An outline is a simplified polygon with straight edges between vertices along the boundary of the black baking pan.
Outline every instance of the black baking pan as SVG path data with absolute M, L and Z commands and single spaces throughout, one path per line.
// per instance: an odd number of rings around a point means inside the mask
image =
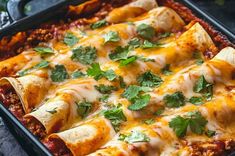
M 42 143 L 32 134 L 15 118 L 13 114 L 9 111 L 0 103 L 0 114 L 3 119 L 3 120 L 8 127 L 11 132 L 15 137 L 18 141 L 24 150 L 31 156 L 50 156 L 52 155 Z M 45 10 L 34 15 L 30 16 L 23 15 L 19 12 L 15 15 L 14 16 L 10 14 L 13 22 L 10 26 L 5 28 L 5 30 L 11 31 L 14 33 L 18 31 L 20 31 L 24 29 L 28 29 L 33 26 L 34 26 L 39 23 L 39 21 L 35 21 L 35 17 L 39 17 L 44 19 L 48 19 L 48 17 L 51 17 L 56 14 L 53 14 L 49 13 L 51 10 L 48 12 L 49 8 Z M 196 4 L 189 0 L 176 0 L 179 2 L 183 4 L 193 11 L 193 13 L 197 15 L 200 18 L 207 22 L 224 35 L 233 43 L 235 43 L 235 35 L 221 23 L 207 13 L 201 10 Z M 30 24 L 26 27 L 28 21 L 32 21 L 32 24 Z M 6 32 L 8 31 L 4 31 L 4 35 L 12 35 Z M 229 155 L 231 156 L 235 156 L 235 152 Z M 17 26 L 21 26 L 18 29 Z M 0 32 L 0 37 L 1 35 L 1 30 Z M 41 19 L 40 22 L 43 22 Z M 69 0 L 65 0 L 63 1 L 67 1 Z

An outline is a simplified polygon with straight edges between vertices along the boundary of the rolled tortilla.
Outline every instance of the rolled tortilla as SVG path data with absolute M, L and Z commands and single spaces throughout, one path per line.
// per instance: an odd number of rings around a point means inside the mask
M 132 18 L 142 14 L 143 13 L 152 9 L 158 6 L 156 0 L 133 0 L 132 2 L 126 5 L 119 8 L 116 8 L 111 11 L 106 18 L 107 21 L 111 23 L 117 23 L 121 22 L 128 21 L 129 18 Z
M 58 87 L 56 91 L 55 92 L 55 96 L 51 98 L 44 104 L 43 104 L 34 111 L 26 115 L 25 118 L 34 119 L 34 118 L 38 120 L 45 128 L 47 134 L 53 133 L 66 127 L 70 127 L 70 124 L 75 121 L 73 120 L 79 121 L 77 120 L 82 118 L 81 117 L 78 113 L 77 109 L 78 109 L 76 102 L 83 101 L 84 99 L 89 102 L 94 102 L 101 96 L 100 93 L 93 87 L 98 83 L 94 80 L 90 79 L 85 79 L 79 80 L 73 80 L 69 81 L 63 85 Z
M 45 96 L 50 86 L 50 82 L 48 79 L 39 77 L 40 76 L 32 75 L 26 75 L 28 76 L 18 77 L 20 78 L 5 77 L 0 80 L 0 85 L 11 85 L 15 90 L 21 101 L 25 113 L 29 113 L 33 109 L 41 103 Z
M 50 134 L 49 139 L 57 138 L 62 140 L 70 151 L 71 151 L 74 156 L 82 156 L 90 153 L 93 152 L 103 145 L 115 135 L 115 132 L 112 126 L 108 120 L 102 117 L 98 117 L 96 118 L 91 120 L 77 127 L 58 133 Z
M 36 53 L 32 52 L 26 52 L 22 53 L 18 55 L 5 60 L 0 62 L 0 77 L 9 76 L 13 76 L 26 65 L 29 61 L 34 60 L 40 60 L 40 56 L 36 55 Z

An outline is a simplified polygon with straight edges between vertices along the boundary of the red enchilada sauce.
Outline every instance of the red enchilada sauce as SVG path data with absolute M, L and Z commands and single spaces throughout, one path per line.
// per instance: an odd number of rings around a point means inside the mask
M 50 139 L 46 140 L 43 142 L 45 146 L 49 149 L 52 154 L 53 152 L 53 155 L 58 156 L 72 156 L 72 154 L 68 148 L 67 148 L 65 144 L 62 140 L 56 139 L 52 138 L 54 139 Z

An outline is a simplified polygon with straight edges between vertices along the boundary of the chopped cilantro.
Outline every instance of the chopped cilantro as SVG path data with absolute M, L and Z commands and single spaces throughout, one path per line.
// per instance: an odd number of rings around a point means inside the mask
M 208 100 L 211 100 L 213 95 L 213 84 L 210 83 L 206 81 L 205 77 L 202 75 L 202 77 L 201 75 L 195 84 L 193 90 L 195 91 L 193 92 L 200 93 Z
M 128 109 L 133 111 L 137 111 L 142 109 L 147 106 L 150 100 L 151 96 L 148 94 L 144 95 L 143 95 L 136 98 L 132 100 L 133 102 L 132 104 L 128 106 Z
M 127 58 L 128 59 L 122 60 L 120 62 L 120 66 L 122 67 L 127 65 L 136 61 L 138 57 L 136 56 L 131 56 Z
M 168 94 L 164 96 L 163 100 L 167 107 L 174 108 L 175 108 L 185 105 L 185 97 L 182 92 L 178 92 L 180 91 L 174 93 L 172 94 Z
M 166 32 L 159 35 L 160 38 L 165 38 L 171 36 L 171 32 Z
M 216 132 L 212 130 L 208 130 L 204 133 L 209 137 L 211 137 L 215 135 L 216 133 Z
M 162 114 L 163 114 L 164 110 L 164 108 L 160 108 L 153 114 L 159 116 Z
M 78 71 L 73 72 L 71 75 L 72 78 L 74 79 L 83 77 L 87 74 L 84 74 L 83 72 L 76 70 Z
M 97 89 L 100 93 L 105 94 L 110 94 L 114 89 L 114 91 L 118 89 L 116 88 L 118 87 L 112 86 L 102 84 L 98 86 L 96 85 L 95 84 L 96 91 Z
M 205 127 L 207 123 L 207 120 L 202 116 L 200 112 L 196 111 L 194 112 L 190 112 L 184 117 L 178 116 L 174 118 L 169 122 L 169 126 L 173 129 L 178 137 L 184 137 L 186 134 L 188 126 L 189 128 L 190 126 L 191 131 L 196 134 L 203 134 L 204 130 L 205 132 Z
M 64 80 L 69 78 L 69 76 L 65 67 L 63 66 L 65 65 L 56 65 L 54 69 L 52 70 L 51 75 L 52 76 L 50 76 L 53 82 L 60 82 L 64 81 Z
M 45 111 L 51 114 L 53 114 L 57 113 L 57 109 L 56 111 L 57 107 L 56 107 L 51 110 L 47 110 Z
M 128 135 L 124 135 L 122 134 L 119 136 L 119 140 L 124 141 L 131 144 L 133 143 L 140 142 L 149 142 L 150 140 L 150 138 L 145 134 L 136 130 L 134 131 Z
M 138 59 L 144 62 L 155 62 L 155 59 L 143 57 L 144 56 L 138 56 Z
M 119 107 L 116 107 L 112 108 L 108 110 L 106 110 L 102 112 L 105 118 L 109 119 L 110 120 L 113 127 L 114 127 L 115 131 L 119 131 L 119 126 L 120 128 L 121 123 L 125 122 L 127 120 L 124 114 L 122 109 Z
M 169 122 L 169 127 L 172 128 L 173 128 L 174 132 L 175 132 L 177 137 L 182 137 L 186 135 L 187 128 L 189 124 L 189 119 L 181 117 L 182 116 L 178 116 L 174 118 Z
M 88 46 L 84 47 L 85 46 L 80 46 L 78 47 L 72 51 L 73 53 L 71 57 L 71 58 L 73 61 L 77 61 L 85 65 L 89 65 L 93 63 L 97 57 L 96 51 L 97 53 L 97 51 L 95 47 Z
M 117 75 L 115 73 L 112 69 L 106 71 L 102 71 L 99 64 L 97 63 L 93 64 L 92 64 L 90 68 L 88 68 L 87 73 L 88 75 L 94 77 L 95 80 L 98 80 L 104 77 L 108 79 L 110 81 L 114 81 L 112 80 L 116 79 Z
M 146 92 L 151 91 L 151 88 L 147 87 L 142 87 L 134 85 L 130 85 L 129 87 L 125 89 L 124 93 L 121 95 L 129 100 L 131 100 L 138 97 L 139 94 L 142 90 L 142 92 Z
M 39 47 L 35 47 L 34 49 L 37 53 L 41 55 L 46 54 L 53 54 L 54 52 L 52 51 L 54 50 L 49 47 L 45 47 L 37 46 Z
M 45 68 L 49 66 L 49 62 L 45 60 L 43 60 L 31 68 L 26 69 L 21 71 L 17 73 L 19 76 L 23 76 L 29 73 L 33 70 L 36 69 L 40 69 Z
M 172 73 L 172 71 L 170 69 L 170 64 L 166 64 L 164 68 L 161 69 L 162 74 L 167 75 L 171 75 Z
M 73 33 L 69 32 L 65 34 L 64 39 L 65 40 L 63 40 L 66 45 L 70 46 L 74 46 L 79 40 Z
M 105 43 L 112 42 L 116 42 L 120 41 L 120 38 L 118 32 L 112 31 L 109 32 L 104 35 L 105 42 L 104 40 Z
M 204 100 L 204 98 L 202 97 L 196 97 L 194 96 L 190 98 L 189 101 L 191 103 L 195 105 L 199 105 L 203 104 Z
M 90 112 L 92 108 L 92 103 L 85 101 L 80 101 L 82 102 L 77 103 L 79 102 L 76 102 L 77 108 L 77 113 L 83 118 L 87 116 Z
M 155 35 L 155 29 L 151 26 L 143 23 L 143 24 L 138 25 L 137 27 L 137 31 L 138 35 L 139 35 L 144 38 L 147 39 L 152 39 Z
M 198 134 L 203 134 L 205 128 L 205 124 L 206 125 L 208 121 L 202 116 L 200 112 L 196 111 L 194 112 L 189 112 L 188 115 L 189 119 L 190 117 L 189 125 L 192 132 Z
M 134 48 L 136 48 L 140 47 L 141 43 L 141 40 L 140 39 L 135 37 L 136 38 L 132 38 L 128 43 L 128 45 Z
M 193 53 L 193 58 L 196 59 L 196 64 L 199 65 L 203 64 L 204 62 L 204 60 L 203 60 L 200 52 L 197 51 Z
M 163 80 L 161 79 L 162 78 L 154 74 L 150 71 L 148 71 L 144 73 L 137 78 L 137 82 L 142 86 L 149 87 L 158 87 L 162 84 Z
M 105 94 L 107 95 L 104 95 L 101 97 L 99 99 L 100 102 L 108 102 L 109 95 Z
M 110 54 L 109 53 L 109 58 L 112 60 L 116 61 L 126 59 L 128 58 L 129 48 L 128 46 L 123 47 L 119 46 L 114 50 L 114 52 Z
M 123 77 L 119 76 L 120 89 L 121 88 L 125 88 L 126 87 L 126 83 L 124 82 Z
M 150 125 L 156 122 L 155 121 L 154 119 L 147 119 L 143 121 L 145 124 Z
M 153 43 L 147 40 L 145 40 L 143 44 L 142 46 L 141 44 L 141 48 L 145 49 L 154 48 L 158 48 L 162 46 L 162 44 L 158 43 Z
M 90 28 L 93 29 L 95 29 L 106 26 L 107 25 L 107 21 L 105 20 L 101 20 L 96 22 L 92 24 L 91 24 Z

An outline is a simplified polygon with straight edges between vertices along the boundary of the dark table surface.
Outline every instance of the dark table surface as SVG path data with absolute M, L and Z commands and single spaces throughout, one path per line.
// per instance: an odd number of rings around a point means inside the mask
M 194 1 L 198 4 L 200 8 L 207 12 L 208 12 L 216 18 L 223 24 L 227 27 L 234 33 L 235 33 L 235 0 L 192 0 Z M 3 123 L 0 117 L 0 156 L 27 156 L 27 155 L 22 149 L 11 134 L 10 133 L 7 128 Z M 0 28 L 2 27 L 1 26 L 7 23 L 8 19 L 8 18 L 5 13 L 0 13 Z M 0 12 L 2 8 L 3 8 L 1 4 L 3 2 L 7 0 L 0 0 Z M 44 1 L 46 0 L 41 0 Z M 55 1 L 57 0 L 52 0 Z

